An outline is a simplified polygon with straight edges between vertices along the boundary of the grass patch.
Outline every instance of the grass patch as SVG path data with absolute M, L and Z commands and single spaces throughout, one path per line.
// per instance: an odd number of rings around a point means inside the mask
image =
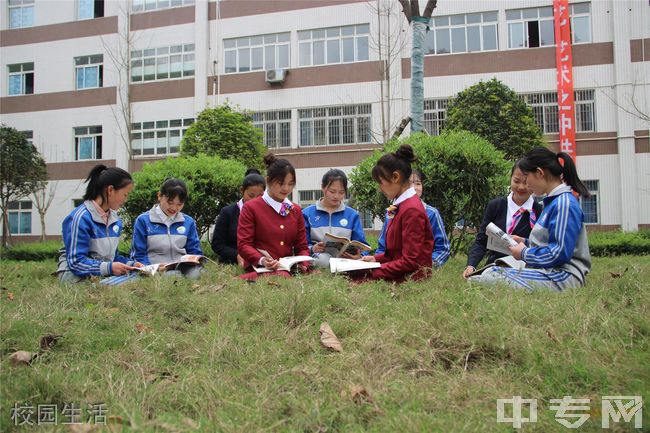
M 105 403 L 110 415 L 121 417 L 124 431 L 152 432 L 197 431 L 251 432 L 256 431 L 343 432 L 368 431 L 513 431 L 510 425 L 496 423 L 496 399 L 517 396 L 540 399 L 539 420 L 529 431 L 559 431 L 548 400 L 566 395 L 592 399 L 592 408 L 599 409 L 601 395 L 642 395 L 647 402 L 650 373 L 648 359 L 650 287 L 647 281 L 650 265 L 645 257 L 596 258 L 587 287 L 562 294 L 540 292 L 531 294 L 504 288 L 482 288 L 465 284 L 459 277 L 465 263 L 464 258 L 453 259 L 429 281 L 396 285 L 380 282 L 351 286 L 345 279 L 324 274 L 298 277 L 291 280 L 271 279 L 250 284 L 234 279 L 236 268 L 212 264 L 198 282 L 171 278 L 145 279 L 119 287 L 62 286 L 51 276 L 52 262 L 3 262 L 0 299 L 1 370 L 0 431 L 29 431 L 13 425 L 9 414 L 15 402 L 51 405 Z M 52 350 L 43 353 L 28 367 L 11 367 L 7 357 L 16 350 L 38 351 L 40 336 L 60 333 L 64 336 Z M 319 344 L 318 329 L 327 320 L 343 345 L 343 353 L 330 352 Z M 600 416 L 594 416 L 582 426 L 583 431 L 600 431 Z M 609 274 L 627 269 L 619 279 Z

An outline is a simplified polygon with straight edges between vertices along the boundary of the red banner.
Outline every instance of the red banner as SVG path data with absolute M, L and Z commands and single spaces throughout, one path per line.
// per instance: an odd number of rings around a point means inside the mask
M 569 154 L 575 162 L 576 159 L 575 122 L 575 110 L 573 85 L 572 62 L 572 51 L 570 27 L 570 13 L 568 0 L 554 0 L 553 6 L 554 14 L 554 26 L 556 49 L 556 55 L 558 111 L 560 150 Z

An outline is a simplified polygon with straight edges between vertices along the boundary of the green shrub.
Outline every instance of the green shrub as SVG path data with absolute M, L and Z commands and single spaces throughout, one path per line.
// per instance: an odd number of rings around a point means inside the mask
M 624 232 L 620 231 L 612 232 L 593 232 L 588 235 L 591 255 L 599 257 L 626 255 L 650 255 L 650 230 L 641 230 L 637 232 Z
M 452 254 L 461 251 L 460 247 L 465 244 L 466 230 L 452 231 L 457 221 L 463 220 L 467 224 L 479 227 L 485 208 L 491 198 L 504 194 L 508 186 L 511 164 L 504 159 L 504 154 L 487 141 L 475 134 L 465 131 L 448 131 L 438 136 L 430 136 L 423 134 L 413 134 L 402 141 L 392 141 L 385 146 L 385 152 L 395 151 L 401 143 L 413 146 L 417 160 L 414 166 L 423 173 L 423 200 L 439 210 L 450 238 Z M 385 209 L 388 203 L 371 177 L 371 169 L 384 152 L 378 151 L 361 162 L 352 172 L 350 179 L 354 205 L 360 210 L 368 210 L 376 217 L 384 218 Z
M 245 170 L 244 164 L 233 160 L 227 160 L 212 156 L 200 155 L 195 157 L 186 157 L 170 158 L 145 165 L 142 171 L 138 172 L 133 175 L 135 187 L 129 196 L 122 213 L 125 224 L 125 231 L 128 236 L 132 233 L 132 225 L 138 215 L 150 209 L 157 201 L 157 193 L 165 179 L 172 177 L 181 179 L 186 183 L 188 190 L 188 199 L 182 211 L 195 219 L 199 236 L 204 235 L 215 220 L 221 208 L 239 198 L 239 189 Z
M 2 259 L 13 260 L 32 261 L 53 260 L 57 260 L 60 254 L 59 251 L 63 245 L 62 241 L 46 241 L 48 242 L 26 243 L 18 244 L 2 250 Z

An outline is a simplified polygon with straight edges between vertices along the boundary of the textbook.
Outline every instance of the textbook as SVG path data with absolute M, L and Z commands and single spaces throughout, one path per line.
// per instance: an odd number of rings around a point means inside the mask
M 479 276 L 487 269 L 495 266 L 512 268 L 518 270 L 522 270 L 526 267 L 526 263 L 524 261 L 515 259 L 513 256 L 507 256 L 496 259 L 494 263 L 488 264 L 480 268 L 469 274 L 468 278 L 475 276 Z
M 292 267 L 298 263 L 307 262 L 313 262 L 314 258 L 310 256 L 301 255 L 297 256 L 289 256 L 278 259 L 280 265 L 276 271 L 285 271 L 290 272 Z M 274 270 L 261 266 L 257 267 L 253 265 L 253 269 L 258 273 L 263 273 L 274 272 Z M 258 249 L 258 251 L 266 257 L 271 259 L 271 257 L 267 251 Z
M 380 262 L 367 262 L 359 260 L 340 258 L 330 258 L 330 269 L 331 273 L 346 272 L 361 270 L 365 270 L 369 269 L 380 268 L 381 266 Z
M 517 242 L 510 236 L 493 223 L 489 223 L 486 229 L 487 240 L 487 244 L 486 248 L 490 250 L 498 252 L 503 254 L 510 255 L 511 253 L 509 249 L 510 246 L 516 246 Z
M 336 258 L 343 254 L 345 252 L 352 254 L 356 254 L 360 251 L 371 251 L 371 246 L 358 241 L 339 236 L 334 235 L 330 233 L 326 233 L 323 239 L 325 246 L 325 252 Z
M 191 266 L 204 264 L 209 259 L 202 255 L 192 255 L 188 254 L 180 257 L 180 259 L 174 262 L 161 264 L 155 264 L 147 265 L 137 269 L 137 272 L 146 275 L 152 276 L 158 273 L 179 269 L 183 266 Z

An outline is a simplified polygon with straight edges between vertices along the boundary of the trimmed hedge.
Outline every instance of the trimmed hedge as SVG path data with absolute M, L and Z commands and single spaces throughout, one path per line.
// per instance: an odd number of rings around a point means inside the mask
M 9 260 L 38 261 L 47 260 L 57 260 L 60 254 L 59 250 L 63 245 L 61 241 L 46 241 L 48 242 L 26 243 L 18 244 L 8 248 L 3 248 L 2 253 L 2 258 Z
M 589 234 L 589 244 L 591 255 L 600 257 L 626 255 L 650 255 L 650 230 L 641 230 L 637 232 L 624 232 L 620 231 L 614 232 L 595 232 Z

